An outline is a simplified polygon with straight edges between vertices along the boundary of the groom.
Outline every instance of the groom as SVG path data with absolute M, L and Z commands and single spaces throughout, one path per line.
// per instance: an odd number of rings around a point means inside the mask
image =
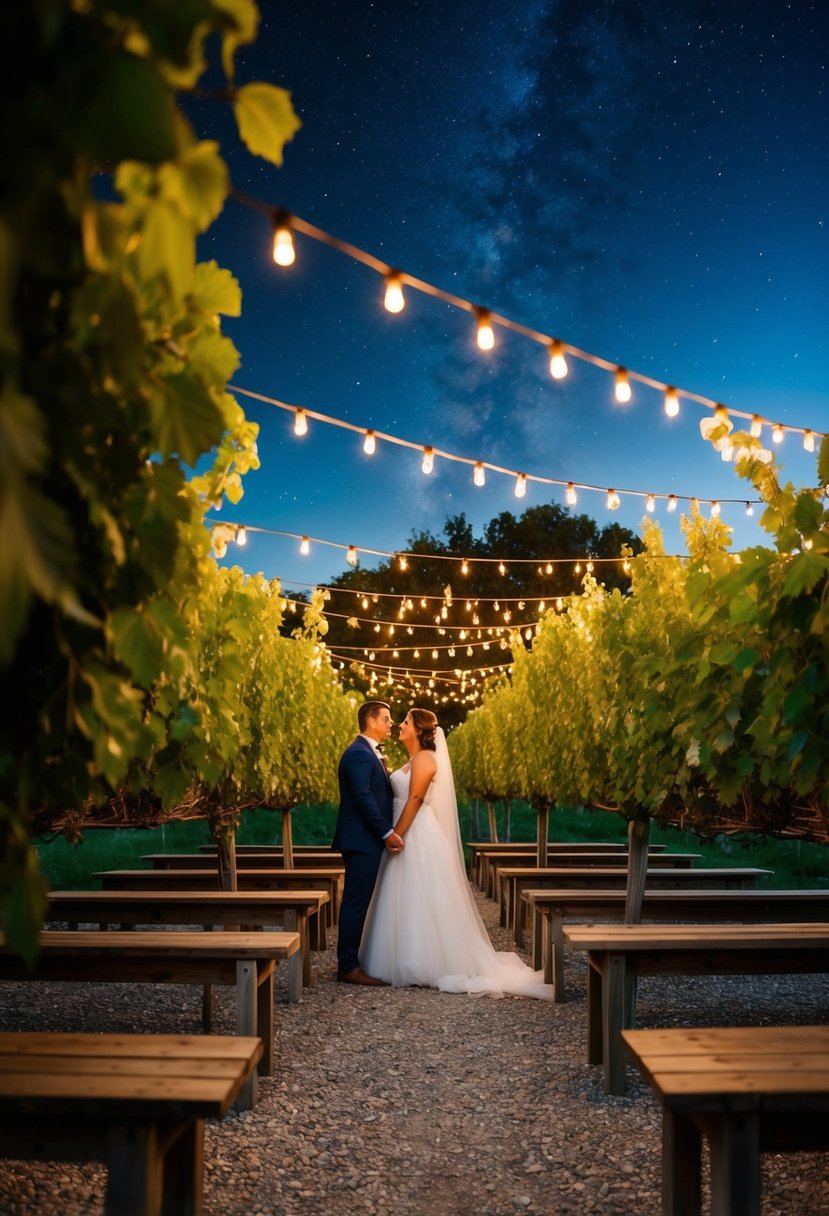
M 339 915 L 338 948 L 338 981 L 348 983 L 376 986 L 384 986 L 384 981 L 367 975 L 359 966 L 358 951 L 368 908 L 374 888 L 384 847 L 391 853 L 399 853 L 404 847 L 403 839 L 393 829 L 391 784 L 377 747 L 391 736 L 392 722 L 389 704 L 378 701 L 368 701 L 358 708 L 358 724 L 360 733 L 342 755 L 338 770 L 340 804 L 332 847 L 342 852 L 345 866 L 345 884 Z

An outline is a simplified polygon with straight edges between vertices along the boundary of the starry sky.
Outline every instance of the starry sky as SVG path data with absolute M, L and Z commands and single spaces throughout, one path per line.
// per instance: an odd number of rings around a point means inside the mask
M 264 79 L 288 88 L 303 124 L 278 170 L 247 155 L 224 108 L 208 102 L 192 113 L 200 135 L 220 137 L 235 185 L 449 292 L 662 382 L 795 426 L 828 431 L 829 133 L 827 94 L 829 9 L 817 0 L 700 3 L 682 0 L 393 0 L 263 0 L 260 38 L 237 56 L 238 80 Z M 286 271 L 273 266 L 269 225 L 263 217 L 231 200 L 198 251 L 232 270 L 243 286 L 243 316 L 224 324 L 243 357 L 234 384 L 357 424 L 528 473 L 622 489 L 743 500 L 754 494 L 699 436 L 703 407 L 683 400 L 679 418 L 667 419 L 659 392 L 634 384 L 631 404 L 615 404 L 611 375 L 572 358 L 567 379 L 552 381 L 543 346 L 499 329 L 495 351 L 478 352 L 471 315 L 411 289 L 398 316 L 384 311 L 382 278 L 337 251 L 297 235 L 297 263 Z M 221 518 L 374 549 L 399 550 L 414 529 L 441 532 L 445 518 L 463 512 L 478 533 L 496 514 L 563 499 L 562 489 L 530 484 L 525 499 L 515 499 L 513 479 L 492 474 L 476 489 L 468 467 L 439 461 L 425 477 L 417 453 L 383 444 L 368 458 L 358 436 L 316 422 L 297 440 L 288 413 L 247 401 L 245 412 L 260 424 L 261 470 L 246 476 L 243 503 L 222 508 Z M 344 552 L 318 545 L 304 558 L 293 540 L 252 535 L 244 550 L 231 545 L 227 559 L 298 589 L 346 570 Z M 608 513 L 604 494 L 581 492 L 576 511 L 639 529 L 644 500 L 622 496 L 620 509 Z M 788 435 L 779 451 L 786 479 L 814 485 L 817 471 L 799 436 Z M 742 503 L 721 508 L 738 548 L 765 541 Z M 678 518 L 656 509 L 669 552 L 684 552 Z

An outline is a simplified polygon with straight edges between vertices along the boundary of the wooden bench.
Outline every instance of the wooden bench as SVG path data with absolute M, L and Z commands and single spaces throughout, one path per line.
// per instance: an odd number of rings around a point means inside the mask
M 610 853 L 596 853 L 588 851 L 556 853 L 548 858 L 548 866 L 542 868 L 598 868 L 627 869 L 630 855 L 625 851 Z M 487 865 L 490 896 L 500 903 L 501 893 L 501 870 L 512 868 L 539 869 L 536 857 L 533 853 L 523 856 L 517 855 L 505 858 L 494 855 L 490 856 Z M 701 858 L 701 854 L 665 853 L 648 853 L 648 866 L 654 869 L 692 869 Z
M 707 921 L 788 922 L 829 920 L 829 891 L 808 890 L 645 890 L 642 909 L 642 921 Z M 545 982 L 553 984 L 555 1002 L 564 1000 L 564 925 L 568 919 L 593 919 L 603 922 L 623 920 L 625 912 L 625 893 L 620 891 L 564 890 L 529 890 L 522 891 L 522 899 L 528 904 L 535 927 L 533 942 L 533 966 L 538 969 L 543 967 Z
M 222 1118 L 251 1078 L 264 1047 L 258 1037 L 28 1033 L 0 1033 L 0 1153 L 4 1158 L 73 1161 L 103 1160 L 108 1170 L 105 1216 L 162 1216 L 163 1212 L 198 1216 L 202 1211 L 204 1118 Z
M 501 925 L 512 928 L 517 946 L 522 946 L 526 905 L 521 897 L 524 889 L 606 889 L 625 890 L 627 885 L 627 872 L 625 868 L 591 867 L 506 868 L 501 870 Z M 768 870 L 748 867 L 732 868 L 649 868 L 646 875 L 647 889 L 710 889 L 714 888 L 747 889 L 756 887 L 758 878 L 773 874 Z
M 235 892 L 211 890 L 207 891 L 52 891 L 45 915 L 46 921 L 67 921 L 74 927 L 88 922 L 102 927 L 148 925 L 192 925 L 234 927 L 296 929 L 300 938 L 300 952 L 289 962 L 289 1000 L 299 999 L 299 982 L 307 988 L 312 985 L 311 948 L 324 949 L 326 942 L 324 910 L 330 896 L 324 891 L 251 891 Z
M 155 868 L 183 869 L 188 868 L 202 869 L 216 861 L 216 857 L 206 852 L 177 854 L 166 853 L 142 855 L 141 861 L 148 862 Z M 259 851 L 237 850 L 235 859 L 237 868 L 253 869 L 284 868 L 284 854 L 280 851 L 267 850 Z M 292 869 L 324 870 L 344 868 L 343 858 L 328 851 L 300 854 L 294 854 Z
M 231 985 L 236 987 L 238 1035 L 258 1037 L 263 1040 L 263 1052 L 259 1067 L 260 1075 L 272 1076 L 274 1057 L 274 980 L 277 963 L 288 959 L 300 950 L 298 933 L 202 933 L 166 931 L 147 932 L 41 931 L 38 957 L 31 968 L 9 950 L 0 934 L 0 981 L 58 981 L 108 983 L 115 982 Z M 257 1101 L 257 1077 L 255 1072 L 242 1088 L 240 1103 L 246 1110 Z
M 249 870 L 244 868 L 237 871 L 238 889 L 243 891 L 282 890 L 321 890 L 327 892 L 330 901 L 325 905 L 328 925 L 336 925 L 344 880 L 344 867 L 335 867 L 322 870 L 271 868 Z M 217 873 L 214 869 L 187 869 L 177 870 L 124 869 L 95 872 L 94 877 L 99 879 L 104 890 L 182 890 L 195 891 L 219 889 Z
M 306 845 L 292 844 L 292 853 L 303 855 L 316 854 L 322 857 L 331 857 L 342 864 L 342 853 L 325 845 L 317 844 Z M 282 854 L 284 850 L 284 845 L 280 843 L 264 844 L 240 844 L 236 843 L 235 848 L 236 854 L 261 852 Z M 215 843 L 199 845 L 199 851 L 207 854 L 216 853 L 217 849 Z
M 565 936 L 574 948 L 588 952 L 588 1059 L 591 1064 L 603 1064 L 606 1092 L 613 1094 L 625 1093 L 625 1060 L 620 1031 L 634 1027 L 637 978 L 646 975 L 735 975 L 829 973 L 829 925 L 811 922 L 798 924 L 676 925 L 596 925 L 565 928 Z
M 761 1152 L 829 1150 L 829 1026 L 700 1029 L 628 1030 L 621 1032 L 626 1047 L 658 1095 L 662 1106 L 662 1211 L 665 1216 L 699 1216 L 702 1210 L 701 1138 L 707 1138 L 710 1156 L 711 1216 L 761 1216 Z M 812 1210 L 805 1196 L 802 1211 Z
M 469 851 L 470 859 L 470 876 L 485 893 L 488 889 L 488 861 L 491 856 L 506 857 L 531 854 L 537 858 L 538 845 L 536 841 L 518 842 L 467 842 L 466 847 Z M 610 854 L 627 851 L 627 843 L 603 842 L 559 842 L 549 841 L 547 845 L 548 856 L 556 856 L 561 853 L 588 852 L 600 854 Z M 655 845 L 650 847 L 654 851 L 664 850 L 665 845 Z

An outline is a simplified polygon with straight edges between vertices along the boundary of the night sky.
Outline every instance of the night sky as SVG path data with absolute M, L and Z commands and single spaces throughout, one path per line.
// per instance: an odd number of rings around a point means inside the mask
M 389 264 L 526 325 L 663 381 L 783 423 L 829 431 L 827 379 L 829 139 L 826 82 L 829 12 L 825 3 L 592 3 L 588 0 L 426 0 L 265 3 L 259 41 L 237 57 L 239 80 L 264 79 L 289 88 L 303 124 L 278 170 L 248 157 L 221 106 L 208 102 L 194 114 L 200 135 L 220 134 L 235 185 L 375 254 Z M 243 316 L 225 325 L 244 361 L 234 384 L 352 422 L 529 473 L 611 487 L 724 499 L 754 494 L 699 436 L 703 407 L 684 400 L 679 418 L 666 418 L 660 393 L 634 384 L 631 404 L 615 404 L 611 375 L 571 358 L 568 379 L 552 381 L 544 347 L 500 329 L 490 355 L 477 351 L 471 315 L 409 289 L 401 315 L 386 313 L 379 275 L 318 242 L 296 236 L 297 264 L 285 271 L 273 266 L 267 220 L 231 200 L 199 250 L 233 271 L 244 289 Z M 313 421 L 305 438 L 295 439 L 289 414 L 245 401 L 246 414 L 260 423 L 261 470 L 247 476 L 242 504 L 224 506 L 220 517 L 376 549 L 401 550 L 413 529 L 440 532 L 446 517 L 464 512 L 478 532 L 496 514 L 563 499 L 563 490 L 530 484 L 524 500 L 515 499 L 513 479 L 489 474 L 485 488 L 473 488 L 470 468 L 438 461 L 427 478 L 417 453 L 384 445 L 367 458 L 358 436 Z M 226 559 L 283 579 L 291 590 L 347 570 L 343 552 L 317 546 L 303 559 L 295 541 L 252 535 L 244 550 L 231 545 Z M 644 501 L 622 497 L 620 510 L 608 513 L 604 494 L 581 493 L 575 510 L 638 529 Z M 787 479 L 815 484 L 815 457 L 803 453 L 801 437 L 788 434 L 780 451 Z M 764 542 L 764 535 L 738 504 L 721 510 L 738 547 Z M 679 520 L 657 505 L 669 552 L 684 552 Z

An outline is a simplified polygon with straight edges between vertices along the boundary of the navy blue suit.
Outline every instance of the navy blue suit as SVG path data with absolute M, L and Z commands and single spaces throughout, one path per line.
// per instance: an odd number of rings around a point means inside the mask
M 361 735 L 343 752 L 338 769 L 340 804 L 332 847 L 343 854 L 345 869 L 344 891 L 339 913 L 338 944 L 338 975 L 345 975 L 359 965 L 358 952 L 364 924 L 384 849 L 384 838 L 392 828 L 392 792 L 388 774 L 368 739 Z

